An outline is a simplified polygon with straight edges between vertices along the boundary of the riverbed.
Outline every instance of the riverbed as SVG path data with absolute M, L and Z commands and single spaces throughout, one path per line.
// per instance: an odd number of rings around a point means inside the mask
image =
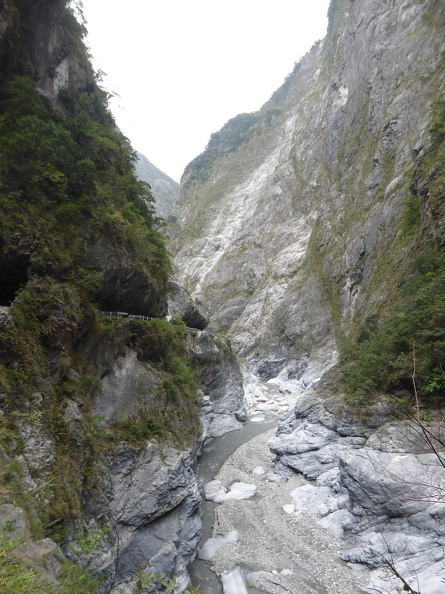
M 196 560 L 190 569 L 193 585 L 199 585 L 202 594 L 219 594 L 223 592 L 218 576 L 240 567 L 249 594 L 265 592 L 269 594 L 357 594 L 363 591 L 369 580 L 368 571 L 356 571 L 342 562 L 339 555 L 345 544 L 317 524 L 318 517 L 306 512 L 296 512 L 292 509 L 290 492 L 309 483 L 300 475 L 294 474 L 281 482 L 269 481 L 273 467 L 273 457 L 267 445 L 268 439 L 275 433 L 276 417 L 274 421 L 263 423 L 249 423 L 240 431 L 232 432 L 214 440 L 206 446 L 200 461 L 199 478 L 205 483 L 216 478 L 227 488 L 237 481 L 256 485 L 257 491 L 251 499 L 226 501 L 221 504 L 205 502 L 203 508 L 204 530 L 203 543 L 211 536 L 220 536 L 236 530 L 239 536 L 238 541 L 226 544 L 207 562 Z
M 211 441 L 204 447 L 199 461 L 198 478 L 203 485 L 212 480 L 218 473 L 223 465 L 239 447 L 256 436 L 269 430 L 276 426 L 276 417 L 272 420 L 259 423 L 246 423 L 241 430 L 228 433 Z M 223 590 L 219 578 L 210 568 L 209 564 L 197 558 L 189 567 L 189 572 L 193 585 L 200 587 L 201 594 L 221 594 Z M 203 523 L 203 536 L 201 542 L 201 546 L 212 536 L 215 511 L 218 504 L 203 499 L 202 505 Z M 249 590 L 249 594 L 259 594 L 259 590 L 253 588 Z

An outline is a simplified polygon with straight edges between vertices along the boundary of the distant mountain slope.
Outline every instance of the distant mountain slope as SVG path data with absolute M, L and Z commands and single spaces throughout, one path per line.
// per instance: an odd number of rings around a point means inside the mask
M 179 184 L 152 164 L 143 154 L 137 152 L 137 160 L 135 164 L 135 171 L 138 178 L 143 181 L 149 183 L 156 200 L 156 204 L 155 208 L 157 215 L 163 218 L 167 217 L 170 211 L 174 201 L 179 191 Z

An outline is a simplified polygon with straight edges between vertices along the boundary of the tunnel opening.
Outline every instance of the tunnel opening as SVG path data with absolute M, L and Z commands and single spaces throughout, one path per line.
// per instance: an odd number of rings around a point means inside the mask
M 0 255 L 0 306 L 10 306 L 20 288 L 25 285 L 28 279 L 28 272 L 30 257 L 28 254 L 18 254 L 14 255 Z

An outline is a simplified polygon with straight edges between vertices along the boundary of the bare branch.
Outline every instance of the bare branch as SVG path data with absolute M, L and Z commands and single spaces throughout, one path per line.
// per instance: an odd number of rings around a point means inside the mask
M 417 421 L 420 422 L 420 414 L 419 401 L 416 383 L 415 379 L 416 373 L 416 359 L 415 344 L 415 340 L 413 343 L 413 366 L 412 381 L 414 390 L 416 406 L 416 411 Z

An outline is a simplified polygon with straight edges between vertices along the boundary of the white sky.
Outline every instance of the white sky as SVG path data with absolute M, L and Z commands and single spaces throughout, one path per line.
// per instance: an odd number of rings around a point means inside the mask
M 264 104 L 292 70 L 295 62 L 309 50 L 315 41 L 325 37 L 329 0 L 185 0 L 83 0 L 83 10 L 89 33 L 87 40 L 93 59 L 94 68 L 106 72 L 105 88 L 120 95 L 109 103 L 118 124 L 135 149 L 143 153 L 154 165 L 178 181 L 186 165 L 204 150 L 212 133 L 220 129 L 226 121 L 240 113 L 256 111 Z

